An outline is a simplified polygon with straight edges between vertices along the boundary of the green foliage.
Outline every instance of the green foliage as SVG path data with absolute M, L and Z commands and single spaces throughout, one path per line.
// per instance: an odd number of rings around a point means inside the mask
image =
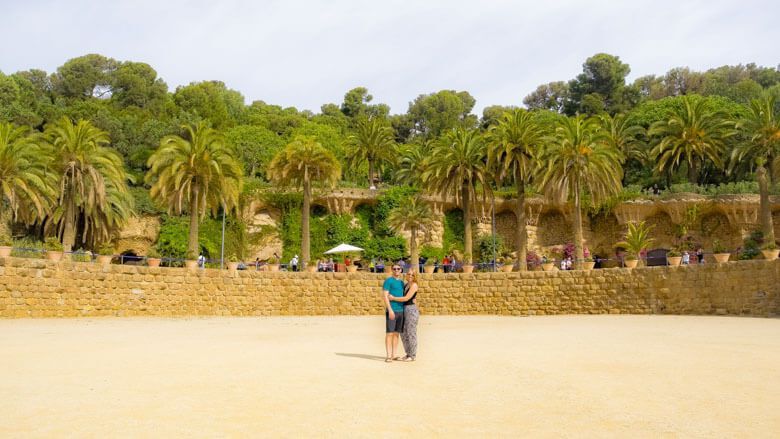
M 13 241 L 9 233 L 4 229 L 0 229 L 0 246 L 12 246 L 13 242 Z
M 463 214 L 462 210 L 456 209 L 445 213 L 444 222 L 443 245 L 444 252 L 448 254 L 454 251 L 463 252 L 463 245 L 464 229 Z
M 133 187 L 128 189 L 134 200 L 135 212 L 140 215 L 158 215 L 164 213 L 164 210 L 154 203 L 147 188 L 142 187 Z
M 506 249 L 503 238 L 500 235 L 496 234 L 494 243 L 493 234 L 483 234 L 478 237 L 477 244 L 477 250 L 479 254 L 480 261 L 487 262 L 493 260 L 494 254 L 498 257 L 503 255 L 506 253 Z
M 757 230 L 750 233 L 750 235 L 743 240 L 743 245 L 741 251 L 739 251 L 739 260 L 748 260 L 757 258 L 761 254 L 761 250 L 770 245 L 775 245 L 772 243 L 764 244 L 764 237 L 762 232 Z
M 44 244 L 44 248 L 48 251 L 63 251 L 63 246 L 62 244 L 57 237 L 52 236 L 45 239 Z
M 156 247 L 160 254 L 168 258 L 183 259 L 187 257 L 187 252 L 189 225 L 189 217 L 163 215 L 158 241 Z M 209 218 L 202 221 L 198 235 L 198 253 L 202 252 L 208 259 L 219 259 L 221 252 L 221 241 L 222 225 L 221 218 Z M 246 226 L 240 221 L 230 216 L 226 218 L 225 237 L 225 254 L 233 253 L 243 257 L 246 253 Z
M 379 196 L 373 212 L 373 216 L 370 222 L 372 226 L 372 232 L 375 237 L 386 237 L 395 236 L 395 233 L 390 226 L 389 222 L 389 218 L 393 209 L 400 205 L 404 200 L 419 193 L 419 189 L 413 187 L 403 186 L 390 188 Z
M 385 237 L 374 238 L 366 243 L 364 255 L 368 258 L 381 258 L 386 261 L 397 261 L 403 258 L 407 253 L 405 240 L 399 236 L 383 236 Z
M 630 254 L 637 257 L 641 255 L 643 251 L 649 247 L 653 243 L 654 239 L 650 237 L 650 232 L 653 227 L 647 225 L 644 221 L 637 223 L 633 222 L 629 222 L 627 231 L 625 235 L 624 241 L 617 243 L 616 246 L 627 249 Z
M 420 248 L 420 255 L 430 261 L 436 260 L 441 261 L 444 257 L 446 253 L 445 252 L 443 247 L 438 247 L 427 245 L 425 245 Z

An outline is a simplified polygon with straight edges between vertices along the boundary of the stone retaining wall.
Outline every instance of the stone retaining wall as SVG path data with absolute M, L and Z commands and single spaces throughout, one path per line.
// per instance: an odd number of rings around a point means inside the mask
M 0 317 L 153 316 L 236 315 L 361 315 L 382 313 L 379 294 L 384 275 L 363 273 L 274 273 L 249 271 L 189 270 L 182 268 L 155 268 L 70 262 L 53 263 L 46 260 L 8 258 L 0 260 Z M 626 313 L 631 314 L 715 314 L 774 316 L 780 312 L 780 261 L 740 261 L 721 265 L 709 264 L 698 266 L 556 272 L 437 274 L 421 276 L 419 302 L 422 313 L 459 315 L 478 314 L 513 315 Z

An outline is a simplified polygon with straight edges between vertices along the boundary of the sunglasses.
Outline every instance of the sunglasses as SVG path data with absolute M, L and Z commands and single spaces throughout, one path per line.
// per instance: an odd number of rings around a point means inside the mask
M 399 267 L 393 267 L 392 270 L 395 271 L 401 271 L 401 268 Z

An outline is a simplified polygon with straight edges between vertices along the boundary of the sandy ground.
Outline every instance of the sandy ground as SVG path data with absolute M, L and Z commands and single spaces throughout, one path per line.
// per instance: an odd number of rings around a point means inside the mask
M 417 363 L 384 363 L 382 317 L 318 317 L 271 318 L 0 320 L 0 437 L 275 436 L 458 436 L 769 437 L 780 436 L 780 319 L 656 316 L 472 317 L 423 317 L 420 328 L 420 350 Z

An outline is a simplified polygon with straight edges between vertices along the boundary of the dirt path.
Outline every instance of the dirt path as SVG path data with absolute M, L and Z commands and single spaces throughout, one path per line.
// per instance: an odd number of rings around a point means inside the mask
M 277 318 L 0 320 L 0 437 L 106 436 L 339 436 L 346 435 L 485 436 L 628 436 L 771 437 L 780 432 L 780 319 L 654 316 L 480 317 L 422 317 L 419 359 L 414 363 L 383 363 L 382 317 L 314 317 Z

